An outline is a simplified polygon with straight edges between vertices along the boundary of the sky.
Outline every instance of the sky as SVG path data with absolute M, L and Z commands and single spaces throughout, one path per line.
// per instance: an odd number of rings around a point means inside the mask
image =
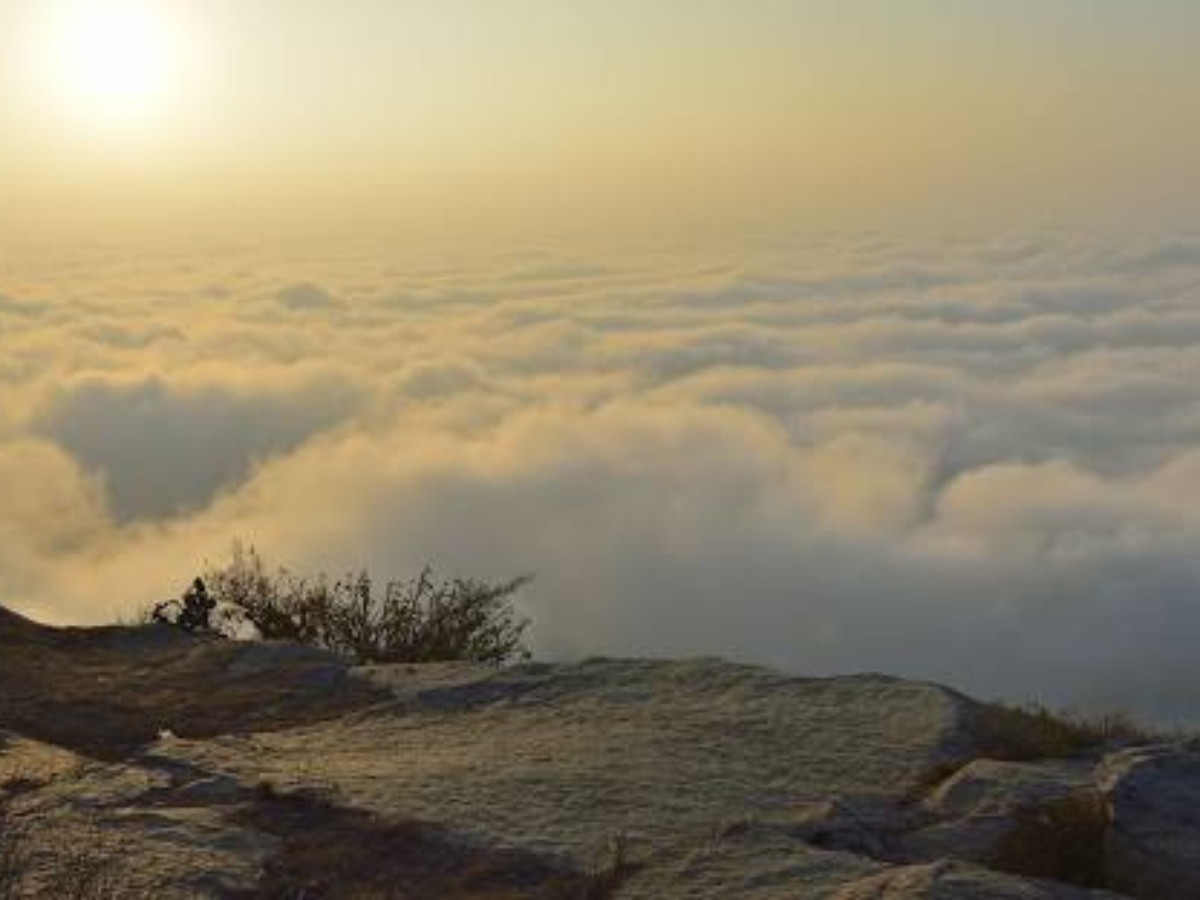
M 508 230 L 653 230 L 942 225 L 1196 224 L 1200 65 L 1192 45 L 1200 10 L 1187 0 L 962 0 L 623 0 L 588 4 L 541 0 L 355 0 L 351 5 L 324 0 L 0 0 L 2 226 L 19 236 L 162 235 L 327 235 Z M 74 54 L 103 70 L 105 40 L 124 58 L 137 57 L 140 31 L 168 57 L 148 67 L 160 90 L 150 110 L 113 109 L 62 76 Z M 79 26 L 92 37 L 57 43 L 53 32 Z M 128 24 L 112 34 L 101 25 L 107 10 Z M 86 85 L 99 80 L 86 67 L 75 75 Z
M 1135 712 L 1161 721 L 1200 720 L 1200 394 L 1200 71 L 1192 48 L 1200 7 L 1187 2 L 623 0 L 584 5 L 545 0 L 193 0 L 0 0 L 0 603 L 54 623 L 102 623 L 178 592 L 240 539 L 294 570 L 410 577 L 428 563 L 450 576 L 536 578 L 520 597 L 540 657 L 714 654 L 807 674 L 873 671 L 944 682 L 983 696 Z

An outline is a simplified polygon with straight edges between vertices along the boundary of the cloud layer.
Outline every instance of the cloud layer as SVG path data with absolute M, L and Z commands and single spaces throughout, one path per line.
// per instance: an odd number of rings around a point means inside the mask
M 101 620 L 177 589 L 205 559 L 219 560 L 237 535 L 297 568 L 371 568 L 404 575 L 429 562 L 456 574 L 539 576 L 523 597 L 546 655 L 718 653 L 816 674 L 865 669 L 944 680 L 982 693 L 1139 710 L 1157 717 L 1200 717 L 1200 555 L 1200 237 L 1121 238 L 1033 234 L 987 239 L 896 240 L 876 235 L 761 239 L 754 247 L 513 247 L 483 255 L 366 249 L 314 261 L 246 250 L 136 264 L 119 252 L 0 269 L 0 595 L 14 606 L 60 620 Z

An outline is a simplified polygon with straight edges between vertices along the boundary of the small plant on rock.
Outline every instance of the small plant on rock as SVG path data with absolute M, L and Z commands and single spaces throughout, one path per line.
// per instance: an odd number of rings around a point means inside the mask
M 1126 714 L 1111 714 L 1091 717 L 1074 713 L 1056 713 L 1041 705 L 1015 706 L 997 703 L 983 705 L 974 712 L 973 729 L 978 746 L 978 756 L 1008 761 L 1033 761 L 1076 756 L 1117 744 L 1143 744 L 1163 740 L 1164 735 L 1138 723 Z
M 191 631 L 213 630 L 228 637 L 252 636 L 319 647 L 368 663 L 417 663 L 447 661 L 471 661 L 498 665 L 529 657 L 524 638 L 530 622 L 518 615 L 512 603 L 514 595 L 531 580 L 526 577 L 495 583 L 469 579 L 439 579 L 427 568 L 415 580 L 378 583 L 365 571 L 337 580 L 301 577 L 283 568 L 270 570 L 255 549 L 235 543 L 231 560 L 226 565 L 210 569 L 175 606 L 179 608 L 172 623 Z
M 1106 841 L 1110 824 L 1110 814 L 1104 798 L 1094 792 L 1081 792 L 1044 805 L 1020 810 L 1012 827 L 1001 841 L 991 864 L 999 870 L 1028 877 L 1055 879 L 1083 887 L 1100 888 L 1108 886 Z
M 214 631 L 212 616 L 217 604 L 208 591 L 203 579 L 197 577 L 181 598 L 165 601 L 154 606 L 150 613 L 150 620 L 156 623 L 172 625 L 190 633 L 210 633 Z

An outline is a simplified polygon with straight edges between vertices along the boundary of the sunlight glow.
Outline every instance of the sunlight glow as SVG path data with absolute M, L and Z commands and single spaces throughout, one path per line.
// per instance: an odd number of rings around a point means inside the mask
M 177 99 L 184 53 L 182 34 L 163 9 L 165 5 L 136 0 L 79 0 L 59 8 L 49 22 L 41 52 L 44 77 L 68 113 L 103 123 L 116 123 L 144 119 L 160 113 Z

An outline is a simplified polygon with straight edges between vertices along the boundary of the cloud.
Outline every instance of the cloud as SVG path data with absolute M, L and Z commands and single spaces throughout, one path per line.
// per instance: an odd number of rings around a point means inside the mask
M 7 315 L 11 316 L 32 317 L 40 315 L 43 311 L 43 307 L 36 303 L 20 300 L 0 293 L 0 316 Z
M 319 285 L 305 282 L 291 285 L 280 290 L 277 295 L 278 302 L 290 311 L 300 312 L 325 311 L 336 308 L 341 305 L 335 297 Z
M 1118 271 L 1147 275 L 1160 274 L 1163 270 L 1200 267 L 1200 239 L 1172 238 L 1131 249 L 1117 256 L 1114 266 Z
M 981 693 L 1191 717 L 1200 702 L 1200 563 L 1200 404 L 1200 274 L 1186 237 L 1122 240 L 1040 234 L 930 242 L 873 237 L 786 238 L 697 250 L 502 252 L 420 263 L 360 255 L 295 272 L 287 261 L 260 254 L 133 271 L 119 257 L 67 276 L 50 271 L 13 289 L 45 300 L 39 316 L 7 316 L 0 336 L 0 479 L 22 479 L 22 498 L 0 513 L 4 588 L 31 610 L 62 619 L 97 620 L 176 588 L 239 535 L 292 566 L 409 575 L 428 561 L 453 574 L 539 577 L 523 596 L 545 655 L 717 653 L 815 674 L 868 669 L 941 680 Z
M 82 329 L 83 337 L 96 342 L 126 349 L 144 349 L 157 342 L 182 341 L 186 339 L 184 333 L 176 327 L 123 327 L 119 325 L 101 323 Z
M 119 521 L 159 518 L 188 512 L 204 505 L 220 491 L 231 489 L 263 461 L 295 448 L 310 437 L 343 421 L 358 400 L 356 386 L 334 379 L 313 379 L 282 390 L 237 388 L 219 383 L 176 383 L 158 376 L 129 380 L 93 376 L 56 389 L 33 423 L 36 432 L 56 442 L 104 482 L 112 511 Z
M 87 554 L 103 546 L 107 538 L 107 517 L 102 490 L 98 482 L 88 476 L 61 450 L 49 443 L 26 438 L 0 441 L 0 482 L 4 487 L 4 501 L 0 506 L 0 596 L 18 601 L 35 594 L 53 579 L 55 560 Z
M 424 401 L 433 401 L 446 398 L 464 392 L 485 387 L 487 382 L 486 376 L 479 367 L 469 363 L 450 359 L 423 362 L 413 366 L 403 374 L 397 389 L 406 397 Z

